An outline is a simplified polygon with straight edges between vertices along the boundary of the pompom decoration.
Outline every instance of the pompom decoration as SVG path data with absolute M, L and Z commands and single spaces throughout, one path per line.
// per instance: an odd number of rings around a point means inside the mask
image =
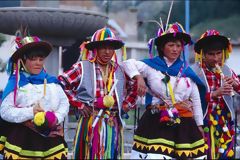
M 115 102 L 113 97 L 109 95 L 105 95 L 107 96 L 104 96 L 103 101 L 103 105 L 107 107 L 108 108 L 113 106 Z
M 219 141 L 220 143 L 224 143 L 224 139 L 222 138 L 220 138 Z
M 228 127 L 224 126 L 226 127 L 223 127 L 223 131 L 226 132 L 228 131 Z
M 53 113 L 55 112 L 48 111 L 46 112 L 40 112 L 36 113 L 34 117 L 33 122 L 37 131 L 46 136 L 48 135 L 53 128 L 55 128 L 55 127 L 57 123 L 57 118 L 55 114 Z
M 180 124 L 181 122 L 181 120 L 179 116 L 178 111 L 175 107 L 165 108 L 167 107 L 161 107 L 160 110 L 160 123 L 169 125 Z
M 35 114 L 34 119 L 33 121 L 35 125 L 39 127 L 40 126 L 44 125 L 45 121 L 46 123 L 45 118 L 45 112 L 39 112 Z
M 100 109 L 104 109 L 105 107 L 103 103 L 103 97 L 99 97 L 98 99 L 97 97 L 97 106 L 96 107 Z
M 234 153 L 235 152 L 231 149 L 227 154 L 227 157 L 233 157 Z
M 221 145 L 222 148 L 225 149 L 228 147 L 225 145 Z
M 204 132 L 209 132 L 209 128 L 208 127 L 204 127 Z
M 218 152 L 220 153 L 224 153 L 224 149 L 223 148 L 219 148 Z
M 230 118 L 231 117 L 231 113 L 227 113 L 227 117 Z
M 55 127 L 55 126 L 57 122 L 57 118 L 55 114 L 53 113 L 55 112 L 47 111 L 45 115 L 45 117 L 48 123 L 48 127 L 51 128 Z
M 213 126 L 214 124 L 216 126 L 218 123 L 215 119 L 213 122 Z

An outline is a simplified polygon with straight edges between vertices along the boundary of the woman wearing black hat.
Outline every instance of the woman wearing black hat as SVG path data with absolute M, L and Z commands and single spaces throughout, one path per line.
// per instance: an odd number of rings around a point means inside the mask
M 63 136 L 63 129 L 61 125 L 66 115 L 68 114 L 69 106 L 68 100 L 64 92 L 58 82 L 56 78 L 47 74 L 43 67 L 45 58 L 48 56 L 52 49 L 52 47 L 49 43 L 42 41 L 37 36 L 27 36 L 25 37 L 16 37 L 15 41 L 17 44 L 17 49 L 11 57 L 9 61 L 9 70 L 10 76 L 6 87 L 3 93 L 3 100 L 0 109 L 1 118 L 4 120 L 4 131 L 1 137 L 0 149 L 5 159 L 33 159 L 37 158 L 60 159 L 67 159 L 67 146 Z
M 186 158 L 199 158 L 203 159 L 205 156 L 205 143 L 203 137 L 203 131 L 201 126 L 203 125 L 203 118 L 199 93 L 196 83 L 201 86 L 200 80 L 186 64 L 179 58 L 185 44 L 190 44 L 191 40 L 190 36 L 186 34 L 182 27 L 178 22 L 170 25 L 168 29 L 164 31 L 163 28 L 160 29 L 157 37 L 151 40 L 149 46 L 150 50 L 156 46 L 159 56 L 150 59 L 146 59 L 142 61 L 128 60 L 123 65 L 126 72 L 129 76 L 137 79 L 138 85 L 138 92 L 140 96 L 144 95 L 147 90 L 145 102 L 146 110 L 140 120 L 134 136 L 133 150 L 132 151 L 131 158 L 136 159 L 142 158 L 151 159 L 166 159 L 177 158 L 181 159 Z M 148 87 L 145 87 L 144 77 Z

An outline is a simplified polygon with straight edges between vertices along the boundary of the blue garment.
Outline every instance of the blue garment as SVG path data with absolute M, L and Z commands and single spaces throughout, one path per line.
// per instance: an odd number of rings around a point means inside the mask
M 39 74 L 35 75 L 31 75 L 27 76 L 22 72 L 20 72 L 19 88 L 20 87 L 22 87 L 28 84 L 28 83 L 35 84 L 43 84 L 46 77 L 47 83 L 59 83 L 58 79 L 56 77 L 48 75 L 43 69 Z M 16 82 L 16 75 L 14 74 L 9 77 L 8 82 L 3 92 L 2 98 L 2 102 L 3 100 L 8 94 L 14 90 Z
M 143 62 L 149 66 L 165 74 L 166 73 L 171 76 L 177 76 L 182 66 L 184 65 L 181 75 L 181 77 L 183 76 L 188 77 L 194 81 L 197 85 L 200 92 L 200 96 L 202 105 L 206 102 L 202 100 L 205 99 L 205 93 L 206 89 L 204 84 L 203 83 L 190 67 L 187 67 L 185 66 L 183 61 L 179 58 L 169 67 L 168 68 L 167 64 L 163 58 L 159 57 L 156 57 L 152 59 L 145 59 L 141 61 Z M 151 104 L 152 98 L 152 96 L 151 95 L 147 93 L 145 103 L 146 106 L 150 104 Z

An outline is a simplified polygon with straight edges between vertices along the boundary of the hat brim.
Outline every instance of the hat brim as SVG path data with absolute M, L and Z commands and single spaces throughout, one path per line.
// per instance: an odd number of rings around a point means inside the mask
M 105 40 L 101 41 L 98 41 L 90 42 L 84 46 L 89 50 L 92 50 L 97 48 L 103 45 L 108 45 L 114 48 L 114 50 L 121 48 L 124 44 L 122 41 L 116 40 Z
M 15 51 L 12 56 L 12 60 L 15 62 L 20 58 L 22 58 L 24 54 L 28 52 L 29 50 L 33 49 L 37 49 L 44 50 L 45 55 L 46 53 L 46 58 L 52 50 L 52 45 L 47 42 L 42 41 L 40 42 L 35 42 L 29 43 L 23 46 Z
M 194 49 L 196 53 L 200 54 L 201 49 L 202 49 L 207 45 L 211 44 L 211 43 L 216 41 L 224 43 L 223 44 L 224 48 L 228 48 L 227 47 L 230 42 L 229 42 L 228 38 L 224 37 L 226 36 L 216 35 L 211 35 L 213 36 L 208 36 L 197 41 L 194 46 Z
M 184 45 L 189 44 L 191 44 L 191 39 L 190 35 L 185 33 L 180 33 L 180 32 L 178 33 L 169 33 L 156 38 L 155 41 L 155 45 L 159 46 L 160 45 L 164 43 L 170 38 L 174 38 L 179 39 L 184 41 Z

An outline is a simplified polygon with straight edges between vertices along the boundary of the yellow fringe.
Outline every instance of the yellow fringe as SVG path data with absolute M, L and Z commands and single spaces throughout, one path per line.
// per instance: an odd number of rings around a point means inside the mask
M 29 159 L 31 158 L 22 157 L 13 153 L 9 152 L 5 150 L 4 151 L 4 158 L 8 159 L 12 158 L 10 159 Z M 43 158 L 46 159 L 57 159 L 55 158 L 60 159 L 61 159 L 63 155 L 66 157 L 67 157 L 67 151 L 66 150 L 59 153 L 49 157 Z
M 173 152 L 174 149 L 172 148 L 161 145 L 147 145 L 134 141 L 134 142 L 133 146 L 134 144 L 137 148 L 141 148 L 143 151 L 144 146 L 147 150 L 151 150 L 152 148 L 156 151 L 160 148 L 162 151 L 163 153 L 166 149 L 169 154 L 172 152 Z

